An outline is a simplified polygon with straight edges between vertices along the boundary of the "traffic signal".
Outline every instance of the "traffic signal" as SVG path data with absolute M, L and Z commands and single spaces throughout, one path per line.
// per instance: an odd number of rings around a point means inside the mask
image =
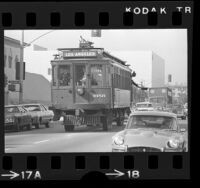
M 16 80 L 20 80 L 20 62 L 16 62 Z M 25 62 L 23 62 L 23 77 L 22 77 L 24 81 L 25 79 Z

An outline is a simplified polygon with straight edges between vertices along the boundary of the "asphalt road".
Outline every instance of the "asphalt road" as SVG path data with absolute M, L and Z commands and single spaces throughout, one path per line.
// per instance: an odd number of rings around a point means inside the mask
M 54 153 L 59 152 L 57 153 L 70 152 L 111 152 L 111 139 L 114 134 L 124 128 L 124 126 L 119 127 L 114 124 L 112 130 L 107 132 L 103 131 L 101 127 L 78 127 L 72 132 L 65 132 L 64 128 L 61 122 L 52 122 L 49 128 L 45 128 L 45 125 L 39 129 L 33 129 L 29 131 L 25 130 L 21 132 L 9 132 L 5 133 L 5 152 L 8 153 Z M 180 120 L 182 128 L 187 128 L 187 120 Z

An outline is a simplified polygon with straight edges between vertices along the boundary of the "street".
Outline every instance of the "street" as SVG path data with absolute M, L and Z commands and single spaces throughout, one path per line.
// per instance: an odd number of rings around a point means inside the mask
M 44 152 L 52 153 L 61 152 L 59 153 L 68 152 L 111 152 L 111 139 L 114 134 L 124 128 L 124 126 L 118 127 L 113 123 L 112 131 L 104 132 L 101 127 L 78 127 L 72 132 L 65 132 L 64 128 L 61 122 L 52 122 L 49 128 L 44 128 L 46 127 L 42 125 L 40 129 L 33 129 L 29 131 L 25 130 L 21 132 L 9 132 L 5 133 L 5 153 L 46 153 Z M 181 123 L 181 128 L 187 128 L 187 120 L 179 120 L 179 123 Z

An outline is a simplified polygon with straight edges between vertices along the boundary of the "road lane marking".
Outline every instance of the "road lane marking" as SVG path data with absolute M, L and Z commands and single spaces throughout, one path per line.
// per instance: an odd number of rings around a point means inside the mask
M 34 144 L 37 144 L 49 141 L 50 140 L 44 140 L 40 141 L 34 142 Z

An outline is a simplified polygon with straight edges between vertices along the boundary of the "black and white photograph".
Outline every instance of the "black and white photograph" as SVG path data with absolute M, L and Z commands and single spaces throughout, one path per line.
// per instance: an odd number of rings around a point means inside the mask
M 59 153 L 92 152 L 188 152 L 188 33 L 187 29 L 121 29 L 73 30 L 4 30 L 4 78 L 5 82 L 4 89 L 4 153 Z

